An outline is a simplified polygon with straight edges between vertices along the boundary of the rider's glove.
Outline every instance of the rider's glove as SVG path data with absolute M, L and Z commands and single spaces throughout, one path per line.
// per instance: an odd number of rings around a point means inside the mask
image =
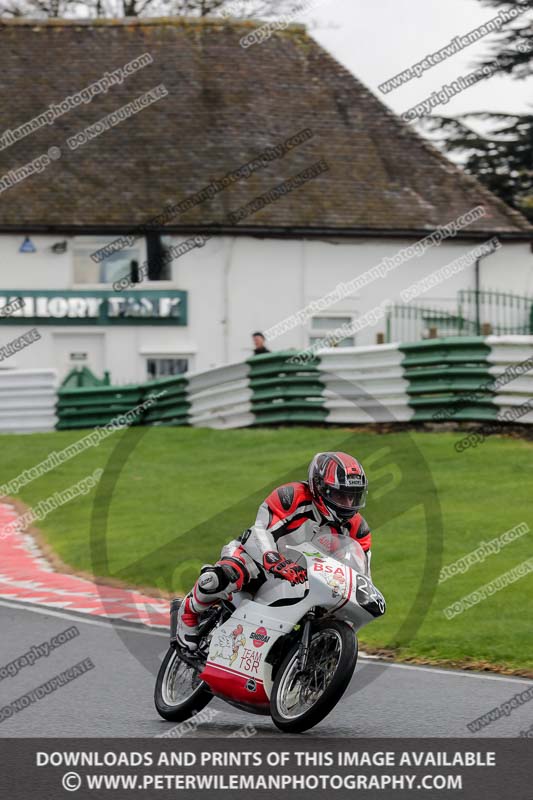
M 307 570 L 296 563 L 285 559 L 278 553 L 274 551 L 267 551 L 263 557 L 263 567 L 275 577 L 287 580 L 294 586 L 298 584 L 304 584 L 307 580 Z

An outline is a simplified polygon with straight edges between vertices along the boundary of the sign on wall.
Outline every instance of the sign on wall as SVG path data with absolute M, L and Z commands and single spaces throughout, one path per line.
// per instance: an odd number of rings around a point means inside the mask
M 179 290 L 116 291 L 96 290 L 11 290 L 0 290 L 0 309 L 7 307 L 10 313 L 0 314 L 0 324 L 14 324 L 29 323 L 37 325 L 187 325 L 187 292 Z M 17 302 L 17 298 L 22 298 L 22 302 Z

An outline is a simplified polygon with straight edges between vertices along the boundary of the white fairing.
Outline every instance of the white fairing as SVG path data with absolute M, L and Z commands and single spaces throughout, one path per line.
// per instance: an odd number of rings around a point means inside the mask
M 308 572 L 308 588 L 304 585 L 293 587 L 287 581 L 269 576 L 253 598 L 242 594 L 231 618 L 213 632 L 205 676 L 225 677 L 229 689 L 231 683 L 233 693 L 237 682 L 240 686 L 241 702 L 260 705 L 260 697 L 269 698 L 272 686 L 271 664 L 267 663 L 267 656 L 279 638 L 291 632 L 310 609 L 317 607 L 328 611 L 336 618 L 350 623 L 356 631 L 385 611 L 384 598 L 370 581 L 365 553 L 357 542 L 347 537 L 339 541 L 339 536 L 317 532 L 306 541 L 304 530 L 284 537 L 280 551 L 306 568 Z M 370 605 L 372 612 L 368 610 L 362 605 Z M 218 693 L 223 695 L 224 691 L 219 688 Z

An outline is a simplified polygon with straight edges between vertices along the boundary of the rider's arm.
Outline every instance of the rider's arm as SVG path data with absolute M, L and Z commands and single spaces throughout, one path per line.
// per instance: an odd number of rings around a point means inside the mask
M 361 514 L 357 514 L 350 523 L 350 536 L 358 542 L 364 550 L 366 556 L 369 578 L 371 575 L 370 570 L 372 537 L 368 523 Z
M 285 578 L 293 582 L 302 582 L 306 579 L 303 574 L 303 570 L 291 562 L 287 561 L 279 554 L 277 542 L 280 537 L 287 532 L 288 524 L 295 524 L 296 518 L 304 515 L 303 503 L 299 502 L 298 494 L 299 484 L 288 484 L 277 489 L 269 495 L 259 508 L 255 524 L 240 537 L 241 545 L 247 554 L 261 567 L 276 576 Z
M 277 543 L 280 537 L 287 533 L 289 529 L 295 529 L 300 521 L 304 521 L 311 508 L 311 503 L 303 488 L 303 484 L 295 482 L 283 485 L 274 490 L 259 507 L 254 525 L 242 535 L 240 540 L 246 552 L 259 563 L 263 564 L 263 557 L 266 552 L 278 550 Z
M 350 525 L 350 536 L 358 542 L 366 553 L 370 550 L 372 543 L 372 538 L 370 529 L 368 524 L 361 514 L 356 514 Z

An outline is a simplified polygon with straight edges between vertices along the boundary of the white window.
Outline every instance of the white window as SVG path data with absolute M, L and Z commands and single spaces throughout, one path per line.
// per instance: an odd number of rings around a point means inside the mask
M 74 238 L 73 251 L 73 284 L 109 284 L 126 277 L 136 283 L 135 273 L 145 256 L 145 246 L 144 239 L 139 239 L 131 248 L 125 248 L 109 254 L 100 260 L 96 260 L 92 256 L 98 253 L 97 259 L 102 255 L 97 252 L 112 242 L 118 237 L 79 237 Z
M 177 356 L 173 357 L 151 357 L 146 360 L 147 379 L 152 380 L 159 378 L 168 377 L 182 374 L 189 371 L 190 367 L 190 359 L 185 356 Z
M 355 339 L 354 335 L 348 335 L 341 338 L 343 331 L 353 324 L 353 318 L 350 316 L 316 316 L 311 318 L 310 322 L 309 341 L 309 346 L 324 346 L 350 347 L 355 345 Z

